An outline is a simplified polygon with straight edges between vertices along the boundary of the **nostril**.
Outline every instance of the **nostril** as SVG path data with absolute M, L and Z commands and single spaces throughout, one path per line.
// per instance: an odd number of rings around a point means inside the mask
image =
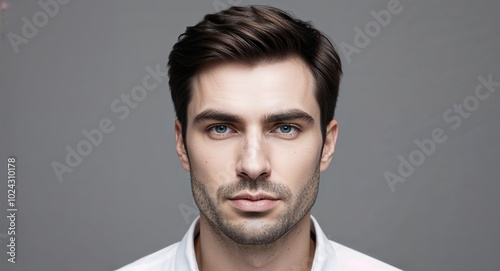
M 266 161 L 262 161 L 258 163 L 241 163 L 239 167 L 237 168 L 238 174 L 238 175 L 245 178 L 256 179 L 270 176 L 271 171 L 270 164 Z

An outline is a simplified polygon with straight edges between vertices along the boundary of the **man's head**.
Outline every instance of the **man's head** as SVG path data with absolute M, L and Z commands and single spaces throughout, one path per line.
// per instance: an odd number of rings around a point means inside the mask
M 191 175 L 193 194 L 201 213 L 214 230 L 241 244 L 265 244 L 273 242 L 285 234 L 307 214 L 314 203 L 318 192 L 319 173 L 328 167 L 333 153 L 337 135 L 337 125 L 333 118 L 342 71 L 339 57 L 329 40 L 309 24 L 293 18 L 282 11 L 274 8 L 249 6 L 251 7 L 234 7 L 205 17 L 203 21 L 187 29 L 175 45 L 169 57 L 169 83 L 177 116 L 176 127 L 177 151 L 183 166 Z

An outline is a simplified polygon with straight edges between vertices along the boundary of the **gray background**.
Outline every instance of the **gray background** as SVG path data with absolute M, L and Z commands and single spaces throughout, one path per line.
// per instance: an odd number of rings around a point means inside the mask
M 112 102 L 141 83 L 148 66 L 165 68 L 169 51 L 180 33 L 217 8 L 212 1 L 73 1 L 60 7 L 59 12 L 15 53 L 6 35 L 11 32 L 21 35 L 23 15 L 30 20 L 41 8 L 36 1 L 11 1 L 5 13 L 4 36 L 0 49 L 1 126 L 0 141 L 1 160 L 5 165 L 8 155 L 16 155 L 18 175 L 17 264 L 6 262 L 6 165 L 0 166 L 0 207 L 1 270 L 112 270 L 180 240 L 194 217 L 188 174 L 182 170 L 175 154 L 173 124 L 175 118 L 166 80 L 122 120 L 111 109 Z M 500 82 L 500 3 L 496 1 L 401 1 L 402 12 L 392 15 L 390 23 L 349 61 L 341 52 L 345 71 L 336 115 L 340 134 L 333 162 L 321 178 L 321 191 L 313 213 L 331 239 L 405 270 L 500 270 L 500 216 L 499 117 L 500 87 L 479 105 L 455 130 L 443 118 L 443 113 L 473 94 L 481 76 Z M 291 11 L 301 19 L 311 20 L 339 46 L 342 42 L 354 45 L 355 27 L 362 28 L 373 19 L 369 12 L 387 9 L 388 1 L 283 1 L 220 0 L 220 3 L 269 4 Z M 50 165 L 54 160 L 64 164 L 67 145 L 74 149 L 84 137 L 81 130 L 98 128 L 102 118 L 111 119 L 116 128 L 70 173 L 65 173 L 60 183 Z M 397 174 L 400 154 L 407 159 L 416 146 L 413 140 L 429 138 L 434 128 L 442 128 L 448 137 L 404 182 L 395 185 L 392 192 L 383 174 L 388 170 Z

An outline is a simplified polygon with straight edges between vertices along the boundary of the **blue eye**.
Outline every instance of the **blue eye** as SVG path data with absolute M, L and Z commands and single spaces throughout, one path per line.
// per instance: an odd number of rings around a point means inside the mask
M 227 132 L 229 128 L 227 126 L 223 125 L 216 125 L 211 128 L 211 130 L 218 134 L 223 134 Z
M 279 126 L 278 129 L 280 133 L 287 134 L 293 133 L 297 128 L 290 125 L 281 125 L 283 126 Z

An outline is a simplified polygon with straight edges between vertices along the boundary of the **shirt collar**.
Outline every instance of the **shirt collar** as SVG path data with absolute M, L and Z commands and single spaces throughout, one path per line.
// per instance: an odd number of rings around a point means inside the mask
M 335 249 L 322 230 L 315 218 L 311 215 L 311 228 L 316 237 L 316 243 L 315 254 L 311 270 L 314 271 L 338 271 L 340 270 Z M 199 270 L 197 264 L 194 247 L 194 238 L 199 232 L 199 215 L 192 223 L 189 229 L 179 244 L 175 260 L 175 270 Z

